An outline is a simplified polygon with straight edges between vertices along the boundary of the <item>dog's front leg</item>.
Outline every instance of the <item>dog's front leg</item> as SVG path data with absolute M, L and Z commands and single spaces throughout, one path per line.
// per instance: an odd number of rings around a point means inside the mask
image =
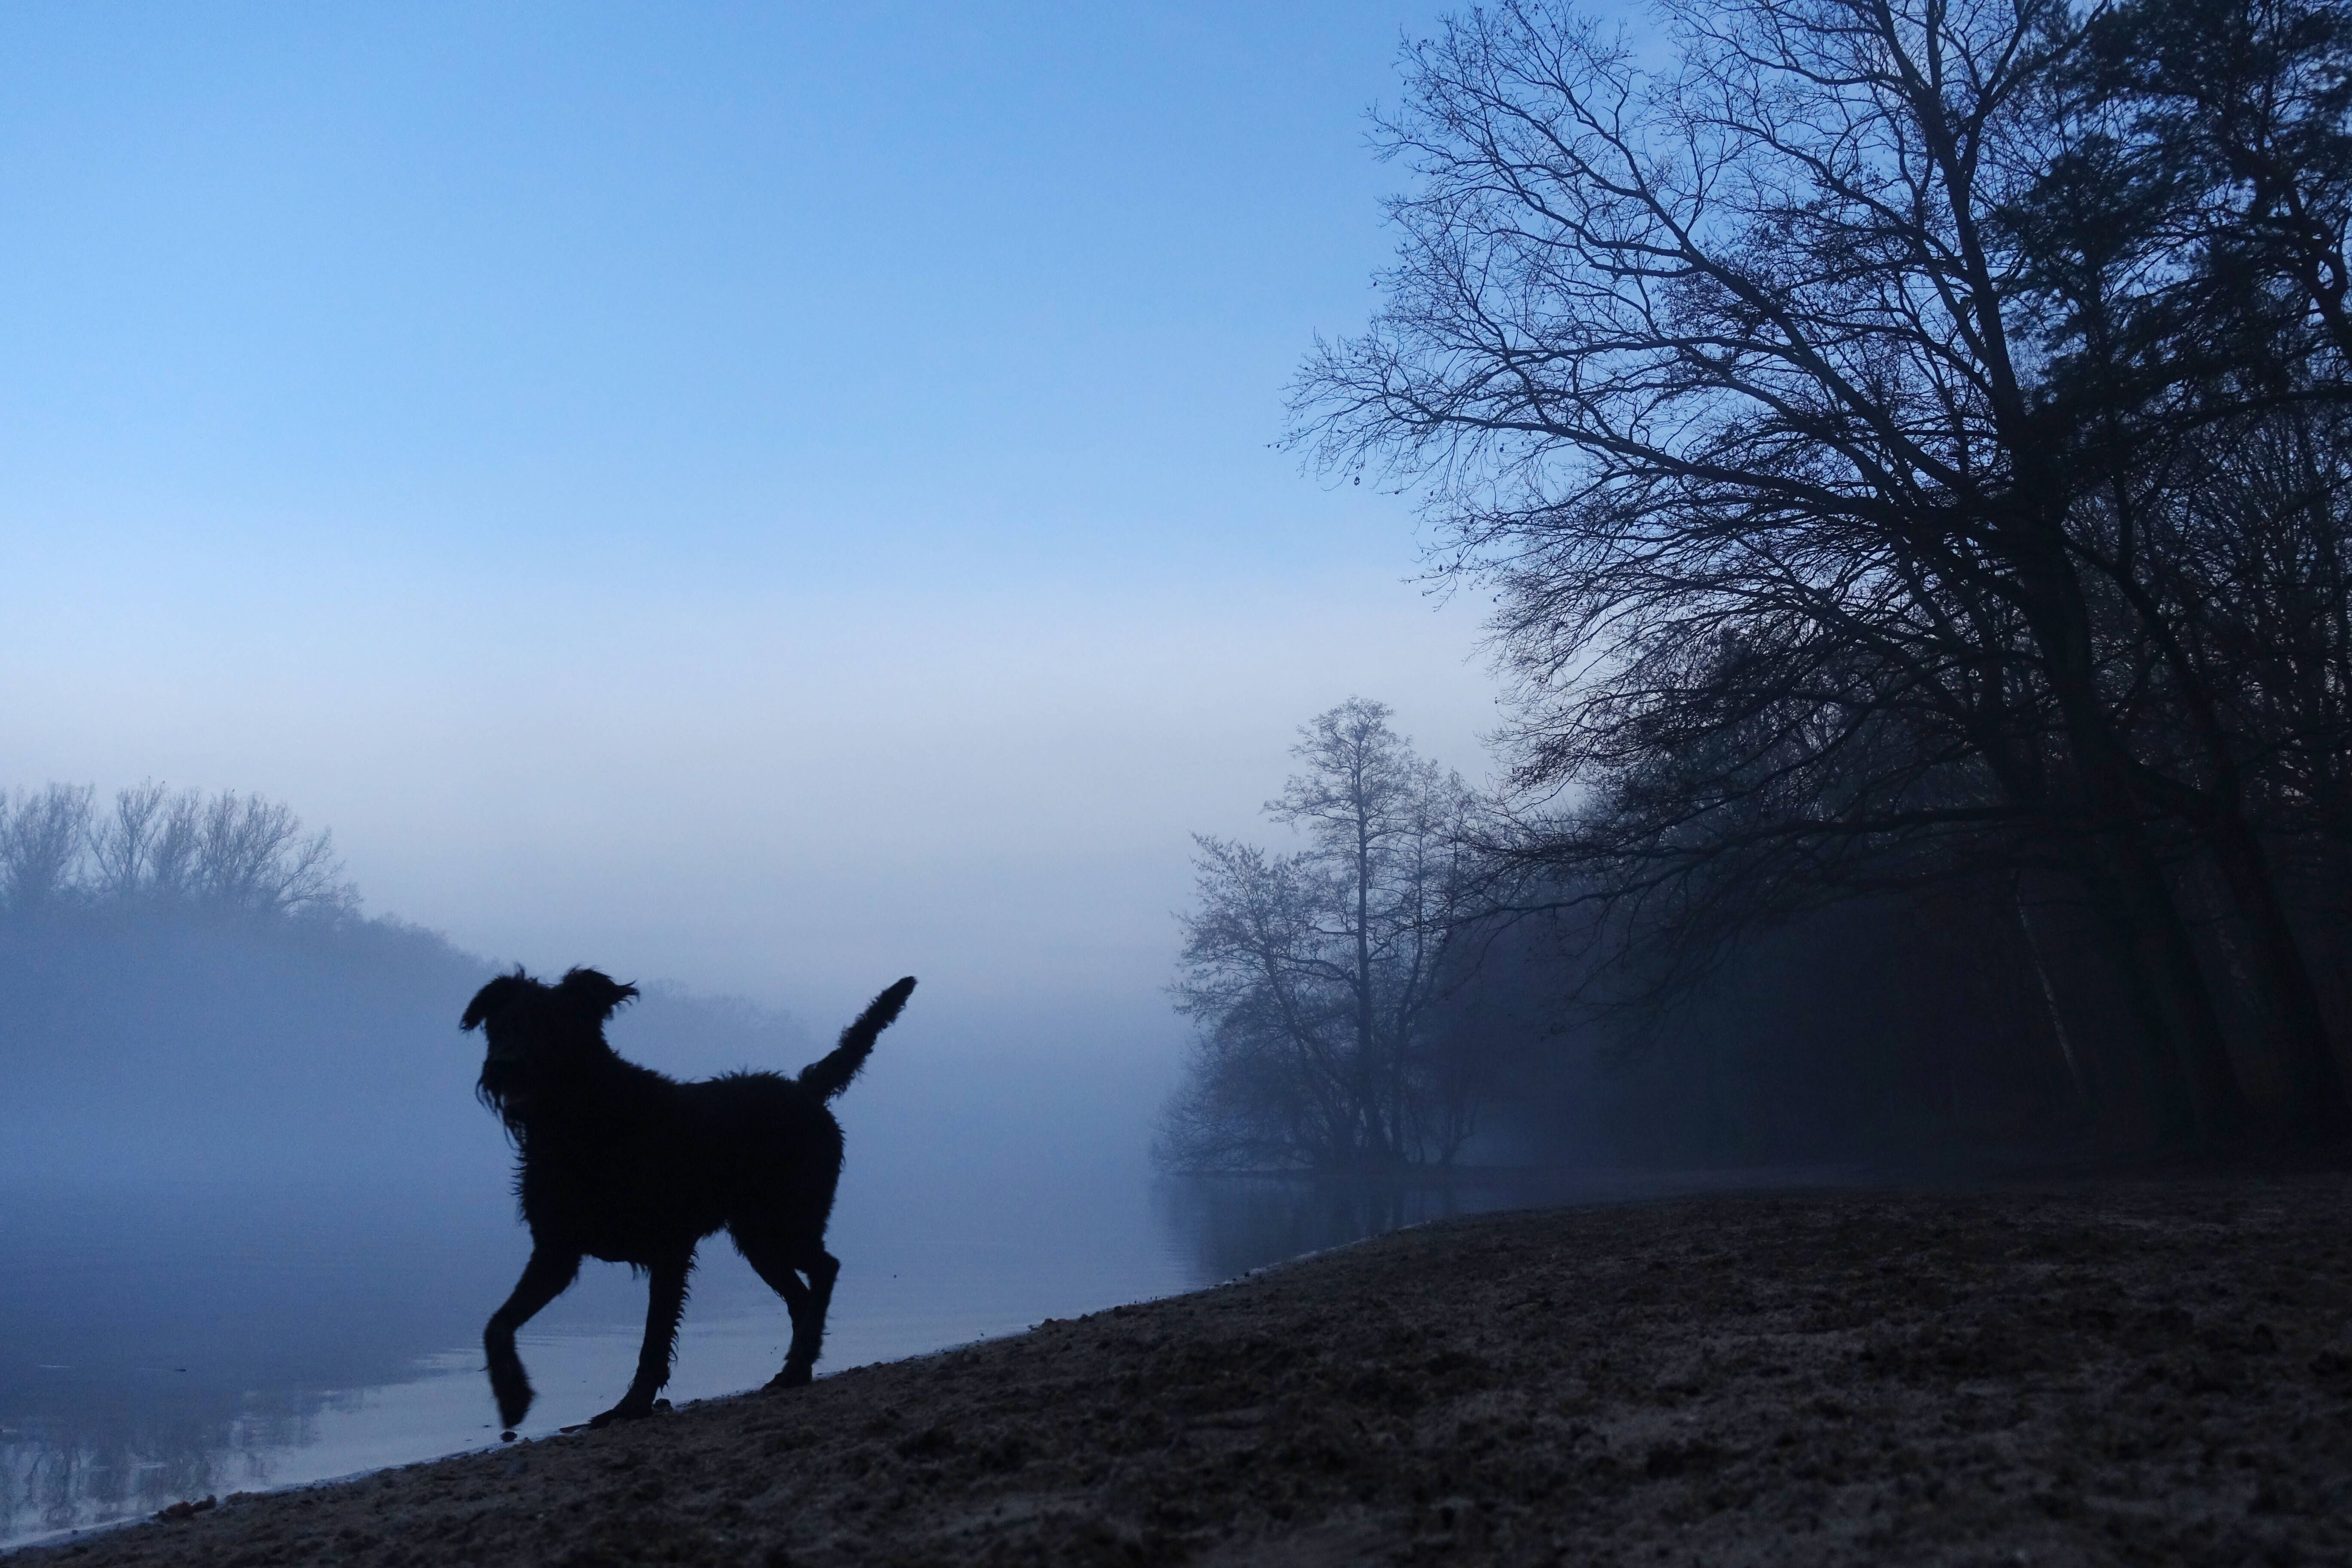
M 522 1422 L 535 1396 L 514 1345 L 517 1330 L 565 1290 L 575 1279 L 582 1261 L 582 1254 L 540 1247 L 535 1248 L 515 1289 L 489 1321 L 484 1335 L 488 1373 L 502 1423 L 510 1431 Z
M 649 1268 L 649 1299 L 645 1337 L 636 1374 L 620 1404 L 591 1419 L 591 1427 L 601 1427 L 615 1421 L 641 1418 L 654 1413 L 656 1396 L 668 1380 L 678 1326 L 686 1300 L 694 1252 L 692 1246 L 655 1262 Z

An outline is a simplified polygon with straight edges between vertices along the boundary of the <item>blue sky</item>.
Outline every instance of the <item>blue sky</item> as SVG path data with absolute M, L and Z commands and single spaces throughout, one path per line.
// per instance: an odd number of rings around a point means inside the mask
M 1378 201 L 1403 175 L 1367 150 L 1366 107 L 1394 93 L 1397 40 L 1438 9 L 1358 4 L 565 5 L 15 5 L 0 16 L 0 682 L 10 777 L 261 789 L 333 829 L 370 905 L 534 965 L 584 961 L 824 1010 L 911 968 L 982 1009 L 1057 1005 L 1157 1028 L 1192 831 L 1245 832 L 1283 776 L 1292 726 L 1354 692 L 1387 699 L 1425 748 L 1475 775 L 1494 713 L 1474 602 L 1435 605 L 1419 587 L 1416 523 L 1406 501 L 1316 481 L 1279 451 L 1283 386 L 1314 337 L 1359 328 L 1387 248 Z

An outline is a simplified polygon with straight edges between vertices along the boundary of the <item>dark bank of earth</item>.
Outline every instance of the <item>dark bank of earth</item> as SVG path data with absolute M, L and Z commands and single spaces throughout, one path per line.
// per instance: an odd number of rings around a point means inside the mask
M 940 1356 L 848 1372 L 793 1394 L 712 1402 L 632 1427 L 514 1446 L 321 1489 L 236 1500 L 210 1511 L 23 1554 L 21 1563 L 2291 1563 L 2352 1560 L 2352 1181 L 2336 1174 L 1952 1194 L 1780 1194 L 1483 1217 L 1408 1231 L 1204 1293 L 1115 1310 Z

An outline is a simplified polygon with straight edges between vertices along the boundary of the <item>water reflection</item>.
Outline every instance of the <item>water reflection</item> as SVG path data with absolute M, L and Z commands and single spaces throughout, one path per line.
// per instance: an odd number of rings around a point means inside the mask
M 0 1436 L 0 1542 L 75 1528 L 101 1521 L 148 1514 L 174 1500 L 266 1488 L 277 1482 L 275 1454 L 315 1442 L 317 1416 L 323 1408 L 356 1406 L 358 1395 L 288 1390 L 256 1392 L 214 1411 L 130 1415 L 117 1422 L 19 1415 Z

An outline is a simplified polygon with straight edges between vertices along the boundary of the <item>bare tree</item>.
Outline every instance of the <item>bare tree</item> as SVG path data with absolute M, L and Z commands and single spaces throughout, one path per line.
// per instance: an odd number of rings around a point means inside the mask
M 36 912 L 74 891 L 90 811 L 91 787 L 52 784 L 39 793 L 20 792 L 12 802 L 0 791 L 0 904 L 16 912 Z
M 1199 1030 L 1186 1082 L 1167 1111 L 1159 1152 L 1164 1163 L 1185 1168 L 1273 1168 L 1302 1163 L 1332 1169 L 1359 1162 L 1362 1117 L 1353 1097 L 1360 1079 L 1349 1059 L 1344 976 L 1330 961 L 1319 917 L 1334 892 L 1317 867 L 1253 847 L 1197 837 L 1198 909 L 1184 918 L 1183 973 L 1173 989 L 1179 1012 L 1192 1018 Z
M 338 910 L 356 901 L 348 885 L 341 879 L 341 864 L 333 854 L 331 830 L 304 835 L 299 818 L 284 804 L 225 791 L 203 807 L 195 840 L 194 882 L 201 897 L 232 907 L 265 913 Z
M 1685 851 L 1719 828 L 1806 857 L 1979 835 L 1983 851 L 2056 855 L 2103 911 L 2144 1013 L 2145 1077 L 2168 1136 L 2228 1139 L 2243 1125 L 2245 1104 L 2167 861 L 2174 835 L 2226 832 L 2208 787 L 2147 751 L 2142 671 L 2160 622 L 2120 591 L 2098 537 L 2113 467 L 2088 459 L 2105 405 L 2064 399 L 2046 268 L 2014 216 L 2032 207 L 2065 139 L 2062 76 L 2082 33 L 2059 0 L 1665 0 L 1661 53 L 1565 7 L 1506 0 L 1408 51 L 1409 107 L 1382 130 L 1419 187 L 1392 205 L 1402 251 L 1371 332 L 1318 351 L 1299 383 L 1297 439 L 1332 462 L 1423 486 L 1448 541 L 1439 565 L 1498 585 L 1497 647 L 1514 680 L 1516 782 L 1525 799 L 1680 774 L 1696 793 L 1655 796 L 1641 841 Z M 2287 1044 L 2307 1130 L 2340 1125 L 2345 1100 L 2329 1056 L 2306 1034 Z
M 1470 796 L 1459 779 L 1418 756 L 1388 725 L 1389 708 L 1353 699 L 1304 726 L 1293 753 L 1307 765 L 1265 808 L 1270 817 L 1305 831 L 1309 847 L 1291 856 L 1205 837 L 1197 840 L 1201 907 L 1188 917 L 1177 1005 L 1202 1028 L 1191 1079 L 1168 1118 L 1162 1156 L 1180 1165 L 1293 1165 L 1362 1170 L 1453 1159 L 1472 1129 L 1476 1097 L 1457 1043 L 1432 1034 L 1445 941 L 1468 907 L 1462 828 Z
M 194 852 L 195 801 L 193 793 L 173 799 L 164 785 L 151 780 L 118 791 L 111 813 L 90 830 L 89 849 L 95 870 L 92 888 L 102 896 L 121 900 L 154 890 L 160 880 L 176 888 Z
M 343 878 L 329 830 L 306 833 L 299 817 L 284 804 L 230 791 L 208 797 L 194 789 L 174 793 L 150 780 L 118 792 L 110 814 L 92 824 L 90 786 L 51 785 L 41 795 L 26 796 L 9 814 L 1 837 L 12 886 L 25 889 L 8 900 L 16 909 L 74 889 L 109 899 L 197 903 L 261 914 L 338 914 L 357 907 L 357 894 Z
M 2150 811 L 2176 825 L 2220 879 L 2239 928 L 2224 941 L 2248 955 L 2242 976 L 2265 1016 L 2296 1117 L 2308 1133 L 2346 1130 L 2343 1080 L 2276 859 L 2279 831 L 2313 827 L 2308 770 L 2282 764 L 2343 753 L 2352 736 L 2331 702 L 2310 700 L 2339 670 L 2346 575 L 2338 530 L 2352 340 L 2345 311 L 2347 222 L 2352 222 L 2352 13 L 2338 0 L 2133 0 L 2094 11 L 2054 77 L 2048 157 L 2004 222 L 2013 230 L 2049 357 L 2036 391 L 2083 482 L 2069 539 L 2107 644 L 2108 700 L 2129 751 L 2131 782 Z

